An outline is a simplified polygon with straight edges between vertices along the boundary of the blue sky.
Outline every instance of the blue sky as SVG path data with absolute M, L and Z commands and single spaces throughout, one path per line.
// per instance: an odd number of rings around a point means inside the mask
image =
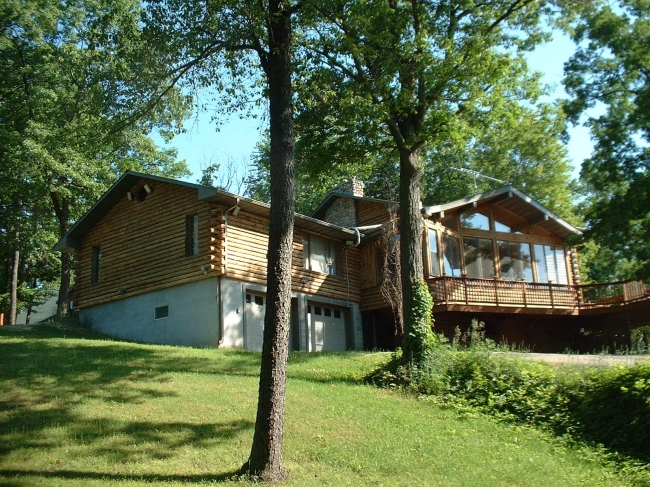
M 166 147 L 176 147 L 179 159 L 185 159 L 193 174 L 186 179 L 193 183 L 201 176 L 201 167 L 214 162 L 224 165 L 229 160 L 240 166 L 241 175 L 245 173 L 246 167 L 258 141 L 261 136 L 260 119 L 243 119 L 235 115 L 221 124 L 219 131 L 215 130 L 215 124 L 211 122 L 209 113 L 200 113 L 185 123 L 186 133 L 178 135 Z M 563 65 L 574 51 L 573 42 L 566 36 L 556 35 L 551 42 L 540 47 L 528 56 L 530 67 L 543 73 L 545 82 L 555 87 L 555 97 L 567 97 L 561 85 L 563 73 Z M 589 156 L 593 146 L 589 138 L 588 131 L 582 127 L 574 127 L 569 130 L 571 139 L 568 145 L 569 157 L 574 168 L 574 176 L 577 177 L 581 162 Z

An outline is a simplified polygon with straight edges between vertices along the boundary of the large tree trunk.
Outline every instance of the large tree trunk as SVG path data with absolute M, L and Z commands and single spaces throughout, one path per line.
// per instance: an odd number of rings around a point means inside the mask
M 420 149 L 414 150 L 400 150 L 400 253 L 401 279 L 403 298 L 404 357 L 408 359 L 410 355 L 410 339 L 409 332 L 413 318 L 412 287 L 414 282 L 423 277 L 422 237 L 423 229 L 423 223 L 421 213 L 421 169 L 419 161 Z
M 63 316 L 67 314 L 68 310 L 68 297 L 71 279 L 72 256 L 68 253 L 64 251 L 61 255 L 61 263 L 60 286 L 57 304 L 57 316 Z M 69 198 L 59 199 L 58 195 L 54 193 L 50 193 L 51 198 L 59 225 L 60 235 L 62 237 L 70 230 L 70 202 Z
M 294 167 L 293 154 L 294 140 L 290 52 L 291 40 L 290 12 L 281 10 L 282 3 L 276 0 L 270 0 L 268 13 L 269 47 L 268 58 L 262 58 L 262 64 L 268 79 L 270 114 L 270 182 L 271 200 L 268 253 L 267 303 L 264 324 L 264 333 L 257 414 L 253 442 L 249 460 L 241 469 L 261 479 L 276 481 L 285 479 L 288 474 L 283 464 L 282 451 L 285 405 L 286 371 L 290 320 L 291 272 L 294 219 Z
M 17 248 L 14 253 L 12 268 L 11 280 L 10 289 L 10 302 L 9 321 L 9 325 L 15 325 L 16 323 L 18 296 L 17 292 L 18 286 L 18 271 L 20 263 L 20 253 Z

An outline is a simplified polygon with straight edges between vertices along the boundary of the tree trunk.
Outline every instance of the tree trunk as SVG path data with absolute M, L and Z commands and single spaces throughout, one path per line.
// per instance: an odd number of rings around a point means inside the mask
M 18 307 L 17 308 L 18 300 L 18 296 L 17 292 L 18 284 L 18 271 L 20 263 L 20 253 L 17 248 L 14 253 L 11 278 L 10 291 L 10 302 L 9 321 L 9 325 L 15 325 Z
M 293 153 L 294 141 L 290 51 L 291 41 L 291 13 L 282 10 L 282 3 L 277 0 L 270 0 L 268 14 L 269 46 L 268 57 L 262 56 L 262 64 L 268 79 L 270 115 L 270 182 L 271 200 L 268 253 L 267 303 L 264 324 L 264 333 L 257 414 L 253 442 L 249 459 L 241 470 L 263 480 L 278 481 L 287 478 L 288 474 L 283 464 L 282 451 L 285 406 L 286 372 L 291 302 L 291 271 L 294 219 L 294 168 Z
M 400 150 L 400 254 L 401 276 L 403 299 L 404 354 L 405 359 L 410 357 L 410 339 L 409 332 L 412 321 L 412 284 L 423 277 L 422 239 L 423 225 L 421 213 L 421 168 L 419 162 L 420 149 L 415 150 Z
M 61 255 L 61 263 L 60 286 L 57 303 L 57 316 L 63 316 L 67 314 L 68 310 L 68 297 L 71 279 L 72 256 L 68 253 L 64 251 Z M 65 198 L 61 199 L 54 193 L 50 193 L 51 198 L 59 225 L 60 235 L 62 237 L 70 230 L 70 198 Z

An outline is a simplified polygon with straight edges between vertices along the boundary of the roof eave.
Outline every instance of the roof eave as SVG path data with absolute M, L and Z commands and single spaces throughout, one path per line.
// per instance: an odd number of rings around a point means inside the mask
M 451 210 L 455 210 L 461 207 L 482 201 L 489 200 L 504 194 L 511 193 L 547 216 L 568 232 L 577 235 L 582 235 L 581 231 L 561 218 L 551 211 L 547 209 L 527 195 L 510 185 L 506 185 L 497 189 L 457 200 L 452 202 L 439 205 L 427 206 L 422 209 L 423 214 L 429 216 Z

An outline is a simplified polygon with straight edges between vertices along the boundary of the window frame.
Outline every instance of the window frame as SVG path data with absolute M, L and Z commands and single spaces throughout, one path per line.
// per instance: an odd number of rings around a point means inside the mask
M 92 246 L 91 255 L 91 266 L 90 281 L 92 284 L 100 282 L 101 278 L 101 264 L 103 256 L 101 250 L 101 246 L 97 245 L 98 246 Z
M 441 247 L 438 241 L 438 235 L 439 231 L 435 229 L 431 228 L 427 228 L 428 247 L 429 265 L 429 276 L 434 277 L 438 277 L 442 275 L 441 271 L 440 260 L 440 253 L 439 251 Z M 434 246 L 435 244 L 435 249 L 432 248 L 432 242 Z
M 310 271 L 333 276 L 338 277 L 342 276 L 342 266 L 341 259 L 342 247 L 339 242 L 315 234 L 305 233 L 303 236 L 303 264 L 305 269 Z M 316 256 L 313 252 L 313 248 L 317 242 L 323 245 L 325 251 L 323 255 L 325 266 L 327 270 L 324 272 L 320 269 L 315 267 L 313 263 Z
M 481 279 L 493 279 L 497 276 L 494 246 L 494 241 L 492 238 L 463 235 L 462 240 L 462 262 L 466 277 Z M 467 257 L 467 252 L 468 244 L 474 244 L 474 248 L 476 252 L 476 259 L 469 263 L 470 267 L 473 263 L 477 263 L 476 268 L 480 271 L 480 275 L 469 275 Z M 482 252 L 484 248 L 489 248 L 491 253 L 491 275 L 485 277 L 484 272 L 486 268 L 487 261 L 484 257 Z
M 185 257 L 192 257 L 199 254 L 199 214 L 185 215 Z
M 535 282 L 535 275 L 533 263 L 532 244 L 528 242 L 509 240 L 501 240 L 497 238 L 496 242 L 498 258 L 499 258 L 499 280 L 516 281 Z M 506 274 L 510 273 L 512 269 L 516 268 L 513 263 L 512 250 L 513 245 L 517 245 L 519 256 L 522 255 L 521 247 L 525 244 L 528 248 L 528 253 L 530 261 L 526 262 L 520 258 L 514 259 L 522 263 L 523 275 L 526 276 L 526 263 L 529 267 L 527 268 L 530 272 L 530 279 L 525 277 L 516 279 L 514 275 L 516 272 L 512 271 L 514 277 L 504 277 L 504 273 L 503 269 L 504 265 L 508 265 L 510 266 Z M 502 250 L 501 244 L 505 244 L 505 248 L 507 249 L 507 255 L 502 255 L 501 248 Z M 505 258 L 509 259 L 508 263 L 504 264 Z

